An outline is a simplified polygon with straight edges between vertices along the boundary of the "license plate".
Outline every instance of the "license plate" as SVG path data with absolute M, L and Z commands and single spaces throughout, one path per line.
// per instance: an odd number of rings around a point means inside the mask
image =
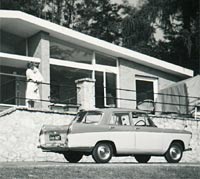
M 61 140 L 61 136 L 58 134 L 49 134 L 49 141 L 60 141 Z

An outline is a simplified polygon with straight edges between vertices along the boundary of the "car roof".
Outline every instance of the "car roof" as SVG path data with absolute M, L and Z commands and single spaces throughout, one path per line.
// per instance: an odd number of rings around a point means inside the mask
M 87 110 L 82 110 L 85 111 L 91 111 L 106 112 L 130 112 L 143 113 L 147 114 L 147 112 L 145 111 L 135 109 L 123 108 L 95 108 L 97 109 Z

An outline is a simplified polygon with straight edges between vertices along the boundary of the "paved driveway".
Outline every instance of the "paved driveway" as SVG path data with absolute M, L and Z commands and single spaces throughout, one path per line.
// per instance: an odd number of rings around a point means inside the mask
M 136 163 L 113 163 L 105 164 L 85 163 L 71 164 L 63 162 L 14 162 L 10 163 L 0 163 L 0 178 L 3 179 L 51 179 L 49 178 L 58 179 L 85 179 L 89 178 L 94 179 L 152 179 L 200 179 L 200 164 L 184 163 L 177 164 L 157 163 L 140 164 Z

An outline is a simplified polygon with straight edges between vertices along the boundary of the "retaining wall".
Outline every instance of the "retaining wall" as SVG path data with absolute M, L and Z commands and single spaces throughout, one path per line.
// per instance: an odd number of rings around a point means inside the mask
M 41 149 L 37 148 L 38 142 L 38 138 L 40 130 L 43 124 L 64 125 L 68 124 L 74 117 L 74 115 L 69 114 L 55 113 L 47 111 L 28 110 L 24 109 L 14 109 L 11 111 L 9 111 L 4 115 L 0 117 L 0 161 L 47 161 L 56 160 L 60 161 L 64 160 L 62 155 L 51 153 L 46 153 L 41 151 Z
M 7 111 L 0 116 L 0 161 L 65 161 L 63 155 L 53 153 L 49 153 L 43 152 L 37 148 L 38 142 L 38 135 L 41 128 L 43 124 L 64 125 L 68 124 L 74 118 L 73 114 L 54 113 L 49 111 L 42 111 L 22 109 L 13 109 Z M 191 145 L 193 149 L 192 151 L 184 152 L 182 162 L 200 162 L 200 121 L 196 121 L 192 119 L 173 118 L 170 116 L 156 116 L 153 120 L 159 127 L 166 128 L 185 129 L 183 128 L 187 125 L 186 129 L 192 132 L 193 134 Z M 115 158 L 110 162 L 115 161 L 132 162 L 135 160 L 131 157 Z M 162 158 L 154 157 L 149 161 L 160 161 L 158 162 L 166 161 Z M 83 162 L 88 161 L 92 161 L 92 157 L 84 157 L 82 160 Z

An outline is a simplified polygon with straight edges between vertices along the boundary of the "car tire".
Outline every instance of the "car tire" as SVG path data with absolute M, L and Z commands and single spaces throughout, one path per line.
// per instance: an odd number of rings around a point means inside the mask
M 113 153 L 113 149 L 111 144 L 109 143 L 102 143 L 104 142 L 100 143 L 96 144 L 96 145 L 93 150 L 92 155 L 93 158 L 96 163 L 107 163 L 111 160 Z
M 149 155 L 136 155 L 134 156 L 137 162 L 140 163 L 146 163 L 150 160 L 151 156 Z
M 64 157 L 68 162 L 73 163 L 77 163 L 78 162 L 82 159 L 83 155 L 82 153 L 78 152 L 74 152 L 70 151 L 70 152 L 63 153 Z
M 181 144 L 177 142 L 175 142 L 171 144 L 168 150 L 165 155 L 165 159 L 166 159 L 168 163 L 177 163 L 181 160 L 183 153 L 183 148 Z

